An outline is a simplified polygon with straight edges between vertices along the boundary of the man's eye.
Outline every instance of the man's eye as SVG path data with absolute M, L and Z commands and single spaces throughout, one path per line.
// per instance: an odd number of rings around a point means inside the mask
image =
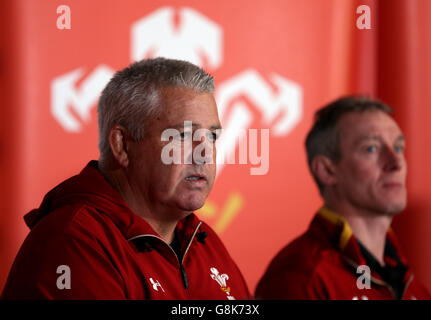
M 217 133 L 213 132 L 209 132 L 207 137 L 209 140 L 214 142 L 215 141 L 219 138 L 218 137 Z
M 185 131 L 186 132 L 181 132 L 179 135 L 180 139 L 183 140 L 187 139 L 191 136 L 191 132 Z
M 366 150 L 367 153 L 372 153 L 376 152 L 377 148 L 376 146 L 367 146 L 365 150 Z
M 404 151 L 405 147 L 403 146 L 395 146 L 395 152 L 400 153 L 402 153 Z

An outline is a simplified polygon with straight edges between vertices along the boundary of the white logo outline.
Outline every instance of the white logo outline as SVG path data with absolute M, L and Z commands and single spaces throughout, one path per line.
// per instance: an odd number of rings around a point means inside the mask
M 165 291 L 162 286 L 158 280 L 154 280 L 151 276 L 149 279 L 149 280 L 151 283 L 154 290 L 158 292 L 158 287 L 160 287 L 160 288 L 163 292 L 164 294 L 165 292 Z
M 287 136 L 303 119 L 303 96 L 302 87 L 297 83 L 274 73 L 264 75 L 252 68 L 247 68 L 218 85 L 214 95 L 217 102 L 221 121 L 226 133 L 217 143 L 217 178 L 224 167 L 221 157 L 232 158 L 243 139 L 242 133 L 250 127 L 255 116 L 259 117 L 264 126 L 270 126 L 271 136 L 280 137 Z M 185 59 L 201 66 L 205 64 L 212 69 L 218 69 L 223 63 L 223 27 L 192 8 L 184 7 L 179 9 L 178 14 L 181 21 L 177 29 L 173 23 L 175 9 L 171 7 L 161 7 L 131 24 L 130 33 L 131 41 L 130 53 L 132 61 L 152 56 L 156 53 L 173 58 Z M 96 105 L 98 96 L 114 73 L 110 67 L 101 64 L 82 80 L 84 71 L 82 67 L 54 78 L 51 82 L 51 114 L 65 131 L 71 133 L 79 133 L 83 131 L 83 125 L 90 122 L 90 112 Z M 172 46 L 169 42 L 190 44 L 189 48 L 178 56 L 166 53 L 166 48 Z M 162 37 L 148 39 L 142 35 L 147 35 L 150 27 L 154 30 L 162 30 Z M 254 174 L 266 174 L 268 167 L 251 169 Z M 206 37 L 211 39 L 195 36 L 196 31 L 200 34 L 202 30 L 207 30 Z M 247 101 L 237 100 L 242 97 L 246 97 Z M 161 28 L 152 28 L 158 24 Z M 80 87 L 75 86 L 80 81 Z M 168 27 L 165 21 L 169 21 Z
M 216 281 L 220 286 L 220 289 L 224 292 L 226 293 L 228 299 L 231 300 L 235 300 L 235 299 L 231 294 L 231 288 L 227 286 L 227 282 L 225 281 L 229 280 L 229 276 L 227 274 L 223 273 L 221 274 L 218 270 L 217 268 L 213 267 L 210 268 L 211 273 L 210 275 L 212 279 Z

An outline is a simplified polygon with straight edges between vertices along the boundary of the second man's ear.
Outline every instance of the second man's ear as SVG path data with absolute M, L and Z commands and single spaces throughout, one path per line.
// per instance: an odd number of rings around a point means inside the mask
M 313 173 L 324 186 L 333 186 L 336 182 L 335 167 L 333 161 L 326 156 L 322 155 L 318 155 L 313 158 L 311 165 Z
M 127 133 L 125 128 L 119 125 L 114 125 L 111 129 L 109 135 L 109 142 L 111 150 L 113 157 L 121 167 L 127 167 L 129 163 L 129 157 L 127 147 Z

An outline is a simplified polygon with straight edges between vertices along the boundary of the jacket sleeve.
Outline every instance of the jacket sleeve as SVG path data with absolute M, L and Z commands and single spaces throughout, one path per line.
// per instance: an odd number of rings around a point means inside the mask
M 321 280 L 317 274 L 310 273 L 299 270 L 285 269 L 270 273 L 266 273 L 265 275 L 259 283 L 256 290 L 256 299 L 287 300 L 326 300 L 329 298 L 322 280 Z
M 2 295 L 2 299 L 127 299 L 126 292 L 123 279 L 110 258 L 109 254 L 100 243 L 91 233 L 75 228 L 68 228 L 58 231 L 36 226 L 25 240 L 15 260 L 11 270 Z

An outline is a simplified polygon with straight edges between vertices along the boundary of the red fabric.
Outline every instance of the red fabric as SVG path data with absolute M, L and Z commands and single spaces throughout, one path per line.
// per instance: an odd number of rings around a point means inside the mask
M 343 226 L 337 223 L 333 223 L 317 213 L 305 234 L 304 234 L 282 249 L 278 255 L 274 258 L 263 277 L 260 281 L 256 290 L 256 297 L 260 299 L 334 299 L 338 300 L 363 299 L 373 300 L 378 299 L 396 299 L 392 292 L 383 282 L 378 274 L 371 270 L 371 284 L 370 288 L 359 289 L 357 285 L 358 278 L 362 273 L 356 273 L 357 267 L 366 263 L 353 234 L 343 249 L 339 247 L 341 232 Z M 406 286 L 402 299 L 431 299 L 431 296 L 413 275 L 409 268 L 404 279 Z M 387 239 L 397 251 L 398 255 L 403 263 L 408 263 L 400 253 L 399 247 L 392 232 L 388 232 Z
M 177 231 L 182 253 L 190 246 L 184 259 L 183 264 L 189 287 L 185 289 L 179 261 L 174 252 L 144 220 L 133 213 L 115 190 L 110 186 L 97 169 L 97 162 L 92 160 L 80 174 L 67 180 L 49 192 L 39 208 L 30 212 L 25 219 L 31 230 L 16 257 L 3 292 L 2 299 L 183 299 L 226 299 L 230 297 L 245 299 L 249 297 L 249 292 L 241 273 L 214 231 L 193 214 L 180 221 Z M 57 280 L 63 273 L 56 270 L 61 264 L 70 267 L 71 289 L 58 289 Z M 225 284 L 213 280 L 215 269 L 221 274 L 226 274 L 228 278 Z M 202 237 L 204 231 L 207 236 Z

